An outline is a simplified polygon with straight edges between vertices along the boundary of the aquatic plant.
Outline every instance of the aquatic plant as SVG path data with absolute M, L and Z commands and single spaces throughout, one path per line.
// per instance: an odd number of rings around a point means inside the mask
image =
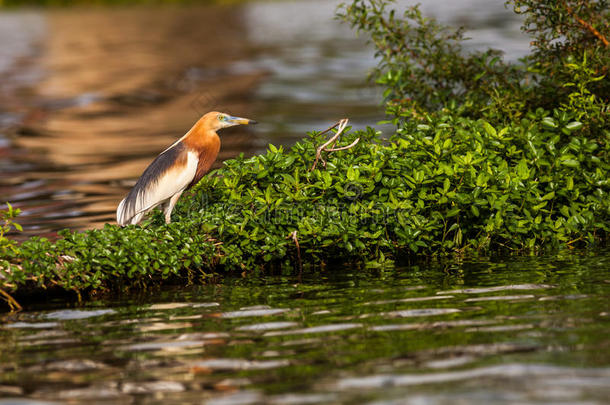
M 569 25 L 574 29 L 588 30 L 587 43 L 561 48 L 562 56 L 549 63 L 544 40 L 523 66 L 502 62 L 496 50 L 466 56 L 460 47 L 461 33 L 451 33 L 412 7 L 400 18 L 381 0 L 356 0 L 342 8 L 341 15 L 359 29 L 370 34 L 381 62 L 372 77 L 384 87 L 389 120 L 397 126 L 394 135 L 384 140 L 374 128 L 356 132 L 342 125 L 335 143 L 326 141 L 328 134 L 315 131 L 289 149 L 270 145 L 267 153 L 247 158 L 243 156 L 223 162 L 224 166 L 202 180 L 197 187 L 176 206 L 173 223 L 166 224 L 158 212 L 143 227 L 106 225 L 103 229 L 84 232 L 62 231 L 57 242 L 35 237 L 3 251 L 0 288 L 6 292 L 51 287 L 80 291 L 137 287 L 175 278 L 197 280 L 222 271 L 249 272 L 274 263 L 292 266 L 349 259 L 377 267 L 413 254 L 438 255 L 482 251 L 534 252 L 549 248 L 590 246 L 606 239 L 610 228 L 610 134 L 606 118 L 608 105 L 603 65 L 609 56 L 601 38 L 607 38 L 608 30 L 603 22 L 596 22 L 598 37 L 582 24 Z M 535 9 L 532 2 L 513 2 L 535 17 L 547 11 Z M 585 40 L 577 34 L 565 36 L 566 43 Z M 568 1 L 573 14 L 578 12 L 577 1 Z

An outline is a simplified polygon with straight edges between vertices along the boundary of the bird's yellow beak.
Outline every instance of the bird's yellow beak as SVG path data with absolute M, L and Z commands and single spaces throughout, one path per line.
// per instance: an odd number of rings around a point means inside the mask
M 250 125 L 257 124 L 257 122 L 253 120 L 245 118 L 231 116 L 227 118 L 229 122 L 234 125 Z

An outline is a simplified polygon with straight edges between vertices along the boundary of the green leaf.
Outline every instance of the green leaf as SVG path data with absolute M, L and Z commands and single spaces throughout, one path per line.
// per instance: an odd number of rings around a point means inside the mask
M 354 181 L 358 179 L 360 174 L 358 169 L 351 167 L 349 167 L 347 173 L 347 177 L 349 181 Z
M 479 187 L 483 187 L 487 186 L 488 177 L 486 173 L 482 172 L 480 172 L 477 177 L 476 180 L 476 186 Z
M 543 126 L 553 129 L 557 128 L 558 126 L 554 119 L 550 117 L 544 117 L 541 122 Z
M 445 178 L 443 185 L 443 190 L 445 194 L 449 189 L 451 184 L 449 178 Z
M 529 178 L 530 174 L 530 172 L 528 168 L 527 162 L 525 159 L 521 159 L 523 160 L 520 160 L 516 167 L 517 175 L 518 175 L 520 179 L 525 180 Z
M 460 209 L 459 207 L 455 207 L 447 212 L 446 217 L 449 218 L 453 217 L 459 214 L 460 213 Z
M 577 121 L 574 121 L 569 123 L 564 127 L 567 128 L 570 132 L 575 131 L 581 129 L 583 125 L 582 123 Z
M 497 133 L 495 129 L 491 124 L 486 121 L 483 121 L 483 126 L 487 134 L 492 137 L 495 138 L 497 137 Z

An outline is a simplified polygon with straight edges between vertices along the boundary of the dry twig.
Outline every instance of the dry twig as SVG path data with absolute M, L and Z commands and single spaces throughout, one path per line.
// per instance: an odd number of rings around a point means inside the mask
M 598 30 L 589 23 L 585 21 L 576 15 L 573 11 L 571 7 L 566 4 L 566 7 L 569 14 L 580 24 L 589 31 L 596 37 L 600 40 L 601 40 L 604 45 L 604 46 L 608 47 L 609 43 L 608 39 L 603 36 Z
M 2 295 L 2 298 L 6 301 L 9 306 L 11 311 L 21 311 L 22 307 L 11 295 L 4 291 L 4 290 L 0 289 L 0 295 Z
M 302 268 L 302 263 L 300 247 L 299 242 L 297 236 L 297 232 L 296 230 L 289 234 L 289 236 L 285 239 L 290 239 L 291 237 L 296 246 L 297 250 L 297 254 L 299 266 L 299 276 L 301 276 L 303 267 Z
M 349 145 L 341 147 L 335 148 L 336 143 L 346 127 L 349 120 L 346 117 L 338 122 L 321 133 L 322 134 L 326 133 L 335 128 L 337 128 L 337 132 L 326 142 L 317 149 L 316 156 L 315 160 L 310 170 L 311 172 L 315 169 L 317 164 L 319 160 L 321 160 L 325 168 L 326 166 L 326 161 L 321 157 L 322 151 L 329 152 L 334 152 L 349 149 L 355 146 L 359 142 L 360 138 L 358 138 L 353 142 Z

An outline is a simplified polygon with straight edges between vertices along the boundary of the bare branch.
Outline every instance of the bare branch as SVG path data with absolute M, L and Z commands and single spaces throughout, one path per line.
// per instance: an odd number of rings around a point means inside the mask
M 302 265 L 301 253 L 300 248 L 299 242 L 297 236 L 297 232 L 296 230 L 289 234 L 289 236 L 285 239 L 289 239 L 291 238 L 294 242 L 296 246 L 297 250 L 297 254 L 299 267 L 299 277 L 301 277 L 303 268 Z
M 355 146 L 359 142 L 360 138 L 358 138 L 351 144 L 346 146 L 335 148 L 326 149 L 326 151 L 331 152 L 346 150 L 351 148 Z
M 353 147 L 359 142 L 360 138 L 356 139 L 353 143 L 347 146 L 336 148 L 334 147 L 339 138 L 342 134 L 349 120 L 350 119 L 344 118 L 337 123 L 321 133 L 323 134 L 337 127 L 337 132 L 326 142 L 317 149 L 316 156 L 315 160 L 310 170 L 311 172 L 315 169 L 317 164 L 320 159 L 326 168 L 326 161 L 321 157 L 322 151 L 328 152 L 332 152 L 344 150 L 348 149 Z M 332 144 L 332 146 L 328 146 Z
M 600 40 L 601 40 L 604 45 L 604 46 L 608 47 L 609 43 L 608 39 L 603 36 L 598 30 L 589 23 L 585 21 L 576 15 L 575 14 L 570 6 L 564 3 L 566 6 L 568 13 L 580 24 L 589 31 L 596 37 Z
M 21 311 L 22 310 L 22 306 L 8 293 L 1 289 L 0 290 L 0 294 L 5 301 L 6 301 L 10 308 L 11 312 L 17 311 Z

